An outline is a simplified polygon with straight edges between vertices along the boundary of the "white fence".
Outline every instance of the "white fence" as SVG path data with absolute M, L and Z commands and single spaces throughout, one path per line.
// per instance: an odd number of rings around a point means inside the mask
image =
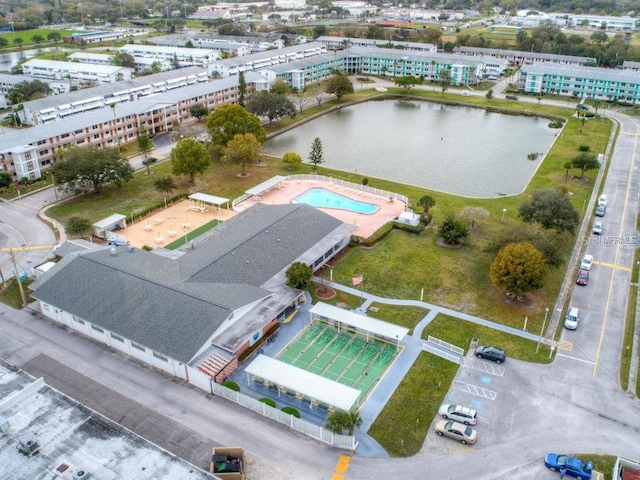
M 438 348 L 434 345 L 427 342 L 423 342 L 423 350 L 429 352 L 446 359 L 455 363 L 459 364 L 464 361 L 464 357 L 449 352 L 440 348 Z
M 253 411 L 287 426 L 299 432 L 314 438 L 335 447 L 355 451 L 357 444 L 354 436 L 335 434 L 318 425 L 309 422 L 277 409 L 241 393 L 230 389 L 214 382 L 212 382 L 213 393 L 225 398 Z
M 386 198 L 390 198 L 404 202 L 408 207 L 409 201 L 406 196 L 396 193 L 370 187 L 366 185 L 359 184 L 321 175 L 303 174 L 289 175 L 286 181 L 301 180 L 322 181 L 336 184 L 357 190 L 382 196 Z M 242 196 L 237 198 L 232 201 L 232 207 L 233 207 L 251 197 L 253 195 L 245 194 Z
M 458 354 L 459 355 L 464 356 L 464 349 L 461 348 L 449 343 L 443 341 L 435 337 L 429 336 L 428 337 L 428 342 L 434 343 L 442 348 L 443 348 Z

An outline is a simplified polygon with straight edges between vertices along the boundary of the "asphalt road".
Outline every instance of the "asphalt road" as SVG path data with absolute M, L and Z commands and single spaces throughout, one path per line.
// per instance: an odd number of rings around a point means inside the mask
M 548 451 L 608 453 L 636 458 L 640 435 L 640 411 L 638 403 L 619 389 L 618 366 L 634 245 L 616 243 L 612 245 L 589 235 L 586 241 L 592 241 L 587 250 L 596 260 L 588 286 L 575 288 L 570 303 L 582 310 L 582 323 L 576 332 L 563 331 L 563 339 L 571 343 L 571 349 L 562 350 L 552 365 L 534 365 L 509 359 L 504 365 L 504 375 L 497 375 L 469 366 L 460 370 L 457 381 L 492 391 L 495 398 L 482 398 L 452 387 L 445 397 L 461 403 L 480 402 L 479 441 L 471 448 L 429 434 L 420 455 L 404 459 L 352 457 L 345 479 L 395 478 L 552 479 L 558 476 L 546 470 L 541 460 Z M 120 420 L 142 435 L 156 440 L 171 451 L 179 451 L 200 466 L 199 455 L 215 444 L 241 445 L 248 451 L 250 479 L 331 479 L 340 452 L 303 437 L 222 400 L 175 382 L 110 350 L 32 316 L 0 305 L 0 356 L 58 386 L 116 421 Z M 604 236 L 635 235 L 638 189 L 637 141 L 640 130 L 635 119 L 614 114 L 622 126 L 603 191 L 609 196 Z M 52 235 L 33 216 L 40 204 L 50 201 L 44 195 L 0 205 L 0 230 L 9 240 L 31 246 L 53 243 Z M 26 264 L 35 262 L 42 250 L 24 250 L 18 258 Z M 566 281 L 574 282 L 573 271 L 570 265 Z M 432 419 L 416 419 L 427 423 Z M 207 443 L 206 449 L 197 443 Z

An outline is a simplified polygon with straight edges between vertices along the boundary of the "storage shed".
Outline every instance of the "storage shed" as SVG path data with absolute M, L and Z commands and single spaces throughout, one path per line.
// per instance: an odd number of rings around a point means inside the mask
M 94 230 L 94 235 L 100 238 L 108 238 L 108 233 L 115 230 L 127 228 L 126 215 L 118 214 L 114 214 L 93 224 Z
M 409 211 L 401 213 L 398 217 L 398 222 L 409 225 L 416 226 L 420 223 L 420 215 L 410 211 Z

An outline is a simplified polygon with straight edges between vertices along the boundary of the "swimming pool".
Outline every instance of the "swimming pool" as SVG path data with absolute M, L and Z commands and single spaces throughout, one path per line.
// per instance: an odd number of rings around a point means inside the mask
M 303 203 L 315 207 L 329 208 L 347 210 L 358 213 L 365 214 L 373 214 L 380 208 L 375 205 L 354 200 L 322 188 L 313 188 L 293 200 L 293 203 Z

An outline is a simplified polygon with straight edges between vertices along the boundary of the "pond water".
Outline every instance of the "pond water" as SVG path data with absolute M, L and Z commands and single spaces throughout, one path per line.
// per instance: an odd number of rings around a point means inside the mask
M 548 128 L 549 119 L 486 112 L 481 109 L 445 105 L 429 102 L 394 100 L 368 102 L 347 107 L 334 111 L 271 139 L 265 143 L 265 153 L 280 156 L 287 152 L 297 152 L 307 163 L 313 139 L 318 136 L 322 141 L 324 166 L 468 197 L 491 197 L 521 193 L 526 187 L 552 143 L 559 130 Z M 538 159 L 532 161 L 527 158 L 530 153 L 539 153 Z

